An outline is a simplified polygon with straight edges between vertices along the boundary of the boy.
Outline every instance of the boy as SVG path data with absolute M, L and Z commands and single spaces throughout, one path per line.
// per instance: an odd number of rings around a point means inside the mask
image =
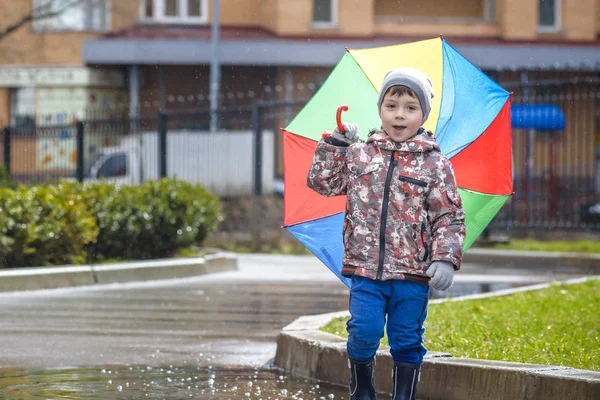
M 454 272 L 461 267 L 462 244 L 465 234 L 464 213 L 451 164 L 441 152 L 434 138 L 421 127 L 429 116 L 433 94 L 432 84 L 425 74 L 410 67 L 391 70 L 384 78 L 378 101 L 381 129 L 371 131 L 366 142 L 358 140 L 358 125 L 344 123 L 345 133 L 336 130 L 318 144 L 308 178 L 308 187 L 325 196 L 347 195 L 346 214 L 343 232 L 344 250 L 342 274 L 352 279 L 349 306 L 351 317 L 347 325 L 348 336 L 347 349 L 351 371 L 350 386 L 350 400 L 377 399 L 374 384 L 374 358 L 384 331 L 387 315 L 387 333 L 394 363 L 393 376 L 393 400 L 416 399 L 415 390 L 426 349 L 423 344 L 423 325 L 427 312 L 429 287 L 443 291 L 452 285 Z

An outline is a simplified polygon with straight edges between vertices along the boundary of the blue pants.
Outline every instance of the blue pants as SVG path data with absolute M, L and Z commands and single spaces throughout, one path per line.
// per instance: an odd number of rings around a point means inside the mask
M 358 362 L 365 362 L 371 360 L 375 355 L 383 335 L 387 317 L 387 331 L 391 354 L 394 361 L 415 364 L 421 364 L 427 350 L 423 344 L 424 323 L 427 313 L 429 286 L 423 285 L 405 280 L 395 280 L 377 281 L 355 275 L 352 279 L 349 305 L 351 317 L 347 324 L 348 337 L 347 346 L 348 357 Z

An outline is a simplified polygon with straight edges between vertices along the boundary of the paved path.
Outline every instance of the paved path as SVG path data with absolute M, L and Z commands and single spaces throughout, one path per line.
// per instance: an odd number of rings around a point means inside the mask
M 347 307 L 346 289 L 333 275 L 307 257 L 269 257 L 249 255 L 240 257 L 239 271 L 216 274 L 195 278 L 147 283 L 110 285 L 18 293 L 0 293 L 0 367 L 14 367 L 27 369 L 106 365 L 182 365 L 187 363 L 197 365 L 225 364 L 262 365 L 274 356 L 276 335 L 280 329 L 301 315 L 336 311 Z
M 275 339 L 280 329 L 301 315 L 322 313 L 347 309 L 347 289 L 313 257 L 294 256 L 240 255 L 238 271 L 215 274 L 196 278 L 146 283 L 110 285 L 18 293 L 0 293 L 0 368 L 13 367 L 27 369 L 109 365 L 236 365 L 261 366 L 268 362 L 275 354 Z M 490 289 L 541 282 L 555 277 L 537 272 L 533 274 L 508 275 L 501 271 L 490 271 L 483 266 L 465 265 L 452 290 L 455 295 L 481 290 L 481 286 Z M 490 275 L 490 272 L 501 272 L 501 275 Z

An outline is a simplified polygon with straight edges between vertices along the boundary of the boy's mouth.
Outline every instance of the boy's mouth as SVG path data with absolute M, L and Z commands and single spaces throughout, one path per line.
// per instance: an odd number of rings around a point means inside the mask
M 401 125 L 393 125 L 392 127 L 396 130 L 403 130 L 407 128 L 407 126 Z

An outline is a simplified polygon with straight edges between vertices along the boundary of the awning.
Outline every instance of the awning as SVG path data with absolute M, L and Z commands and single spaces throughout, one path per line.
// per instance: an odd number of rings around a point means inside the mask
M 259 66 L 334 66 L 347 48 L 360 48 L 380 46 L 412 41 L 416 38 L 375 38 L 366 40 L 333 38 L 280 38 L 270 33 L 258 30 L 241 30 L 237 32 L 227 31 L 219 44 L 219 56 L 221 65 Z M 83 59 L 87 64 L 98 65 L 150 64 L 155 65 L 197 65 L 210 64 L 211 50 L 210 38 L 205 29 L 180 29 L 173 33 L 173 29 L 157 27 L 134 28 L 124 33 L 111 34 L 104 38 L 86 40 L 83 45 Z M 570 69 L 600 71 L 600 43 L 574 45 L 526 43 L 508 43 L 497 40 L 480 41 L 470 38 L 469 42 L 447 38 L 449 43 L 481 69 L 492 70 L 517 70 Z

